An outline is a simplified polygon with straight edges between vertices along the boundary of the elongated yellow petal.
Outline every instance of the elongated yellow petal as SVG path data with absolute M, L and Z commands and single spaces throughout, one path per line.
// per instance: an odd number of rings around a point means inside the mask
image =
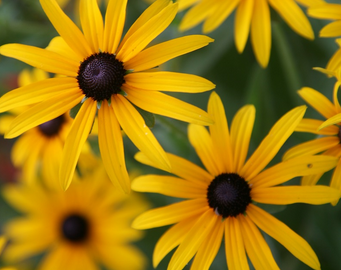
M 151 131 L 146 125 L 142 117 L 134 107 L 121 95 L 117 95 L 112 98 L 112 106 L 119 122 L 122 128 L 127 135 L 140 151 L 144 152 L 151 160 L 159 165 L 163 170 L 170 171 L 170 165 L 167 157 L 164 151 L 156 139 Z
M 245 247 L 248 255 L 255 269 L 279 270 L 279 268 L 274 259 L 270 249 L 264 238 L 258 229 L 252 221 L 248 216 L 239 215 L 238 218 L 241 228 L 243 238 Z
M 341 6 L 338 4 L 324 3 L 324 4 L 312 6 L 307 11 L 308 15 L 315 18 L 333 20 L 340 20 L 341 18 Z
M 37 135 L 33 132 L 27 132 L 18 138 L 14 144 L 11 153 L 11 158 L 14 165 L 19 167 L 23 166 L 24 163 L 28 156 L 30 152 L 29 150 L 32 145 L 34 145 L 36 138 L 36 136 L 31 136 L 33 135 Z
M 24 164 L 23 163 L 22 172 L 23 176 L 22 177 L 23 181 L 29 185 L 31 185 L 36 184 L 38 180 L 37 165 L 41 160 L 42 152 L 45 146 L 46 142 L 44 139 L 38 138 L 41 140 L 37 140 L 37 137 L 34 143 L 34 147 L 31 146 L 29 155 L 27 157 Z
M 293 132 L 296 127 L 303 117 L 307 106 L 299 106 L 285 114 L 281 119 L 277 121 L 268 134 L 245 164 L 240 173 L 240 175 L 244 177 L 247 180 L 251 179 L 259 173 L 272 159 L 276 155 L 278 151 L 287 139 Z
M 25 45 L 19 44 L 7 44 L 0 47 L 0 54 L 6 56 L 11 57 L 26 63 L 34 67 L 53 73 L 60 74 L 73 77 L 76 77 L 78 72 L 79 62 L 78 63 L 59 54 L 54 52 L 32 46 Z
M 330 183 L 330 187 L 334 188 L 338 190 L 341 190 L 341 159 L 339 159 L 338 163 L 333 173 L 332 178 Z M 340 200 L 335 200 L 337 201 L 333 201 L 332 204 L 334 207 L 338 202 Z
M 199 198 L 201 197 L 206 198 L 207 190 L 207 186 L 198 186 L 191 182 L 175 177 L 171 176 L 157 175 L 153 175 L 149 174 L 151 175 L 142 176 L 135 178 L 132 184 L 132 189 L 136 191 L 143 192 L 150 192 L 162 194 L 168 196 L 176 197 L 181 198 Z
M 219 169 L 219 164 L 216 160 L 215 152 L 214 152 L 212 140 L 206 128 L 198 125 L 190 124 L 188 128 L 188 135 L 190 142 L 195 149 L 197 154 L 204 165 L 210 173 L 215 177 L 223 172 Z
M 70 89 L 78 89 L 78 84 L 75 78 L 52 78 L 41 81 L 35 82 L 25 86 L 18 88 L 7 93 L 0 98 L 0 112 L 7 111 L 19 107 L 41 102 L 59 95 L 63 93 L 70 92 Z
M 314 39 L 314 33 L 312 28 L 308 19 L 302 10 L 294 0 L 279 1 L 273 0 L 269 0 L 270 5 L 277 11 L 286 22 L 295 32 L 304 37 L 310 39 Z
M 0 236 L 0 254 L 1 254 L 6 242 L 7 242 L 7 240 L 4 236 Z
M 327 127 L 324 128 L 320 130 L 318 129 L 323 123 L 323 121 L 314 119 L 305 119 L 307 118 L 301 120 L 301 121 L 296 128 L 295 131 L 300 132 L 306 132 L 321 135 L 335 135 L 337 134 L 339 130 L 338 127 L 334 126 L 334 125 Z
M 222 218 L 218 216 L 210 209 L 205 212 L 201 216 L 193 226 L 175 252 L 172 257 L 170 261 L 167 269 L 170 270 L 183 269 L 190 260 L 198 250 L 207 237 L 211 237 L 212 231 L 218 219 Z
M 127 85 L 145 90 L 179 92 L 194 93 L 198 93 L 210 90 L 216 87 L 214 84 L 208 80 L 196 75 L 182 73 L 162 71 L 157 72 L 149 72 L 131 73 L 125 76 L 125 82 Z
M 210 233 L 210 237 L 206 237 L 202 244 L 200 246 L 198 250 L 192 263 L 191 270 L 208 270 L 217 254 L 221 245 L 221 242 L 223 238 L 224 228 L 224 222 L 223 222 L 218 218 L 212 229 Z
M 130 181 L 128 173 L 126 167 L 125 162 L 123 142 L 120 126 L 113 111 L 112 107 L 108 105 L 108 101 L 104 100 L 98 112 L 98 135 L 99 145 L 103 163 L 110 179 L 115 185 L 120 187 L 125 193 L 130 193 Z
M 252 46 L 255 53 L 256 58 L 259 63 L 263 68 L 267 67 L 269 60 L 271 48 L 271 27 L 270 12 L 268 4 L 266 0 L 255 0 L 254 6 L 254 10 L 251 23 L 251 36 Z
M 207 45 L 214 40 L 204 35 L 190 35 L 186 36 L 177 38 L 152 46 L 142 51 L 134 57 L 127 61 L 124 65 L 126 70 L 134 70 L 134 72 L 151 69 L 158 66 L 176 57 L 193 51 L 203 47 Z
M 231 144 L 233 149 L 234 159 L 234 172 L 238 172 L 243 166 L 248 153 L 249 146 L 251 135 L 253 128 L 255 117 L 255 107 L 252 105 L 246 105 L 240 109 L 234 117 L 232 122 L 231 129 Z
M 283 183 L 295 177 L 300 176 L 317 174 L 323 172 L 325 172 L 335 167 L 338 161 L 338 158 L 330 156 L 324 156 L 310 156 L 298 157 L 287 160 L 273 166 L 265 170 L 260 173 L 254 178 L 249 181 L 250 184 L 252 184 L 252 188 L 264 187 L 268 187 L 278 185 Z
M 230 217 L 225 220 L 225 251 L 227 263 L 229 269 L 242 269 L 249 270 L 249 266 L 246 255 L 245 250 L 242 234 L 241 226 L 240 226 L 238 218 Z
M 203 33 L 209 33 L 213 31 L 222 24 L 225 20 L 232 12 L 240 1 L 241 0 L 234 0 L 230 1 L 224 1 L 215 6 L 215 8 L 212 12 L 211 16 L 208 16 L 203 25 Z
M 316 6 L 321 4 L 325 4 L 325 1 L 323 0 L 297 0 L 295 1 L 306 7 L 311 7 Z
M 122 46 L 117 53 L 117 57 L 120 61 L 125 62 L 133 57 L 143 50 L 151 41 L 164 31 L 173 20 L 177 12 L 177 3 L 169 5 L 157 14 L 150 19 L 130 36 L 126 41 L 122 41 Z
M 303 176 L 301 179 L 301 183 L 302 187 L 304 185 L 311 186 L 316 184 L 322 176 L 324 174 L 322 173 L 319 174 Z
M 55 0 L 40 0 L 41 5 L 44 10 L 45 14 L 46 14 L 56 30 L 65 41 L 73 50 L 77 55 L 83 59 L 91 55 L 95 51 L 92 51 L 83 34 L 80 30 L 65 13 L 64 13 Z
M 171 169 L 170 172 L 182 178 L 201 186 L 207 186 L 211 182 L 214 177 L 212 176 L 200 167 L 193 163 L 185 159 L 169 153 L 166 153 L 171 165 Z M 135 156 L 136 160 L 144 164 L 158 168 L 157 164 L 154 164 L 143 152 L 138 152 Z
M 214 120 L 214 124 L 209 126 L 210 134 L 212 138 L 212 142 L 217 156 L 216 161 L 221 167 L 221 173 L 226 172 L 224 173 L 232 172 L 234 168 L 234 161 L 233 157 L 231 144 L 229 130 L 224 107 L 220 98 L 215 91 L 211 93 L 208 104 L 208 113 L 212 118 Z
M 290 149 L 284 154 L 283 159 L 284 160 L 290 159 L 295 157 L 302 156 L 313 155 L 322 152 L 335 146 L 339 144 L 339 139 L 335 136 L 331 137 L 325 137 L 319 138 L 306 142 L 300 144 L 295 146 Z
M 109 1 L 106 12 L 105 19 L 103 50 L 105 52 L 116 53 L 117 48 L 121 38 L 125 22 L 126 12 L 127 0 L 123 0 L 119 1 Z
M 155 248 L 153 254 L 153 265 L 155 269 L 157 266 L 160 262 L 170 251 L 181 243 L 185 237 L 187 233 L 192 227 L 195 223 L 199 217 L 195 216 L 188 219 L 186 219 L 176 224 L 166 231 L 160 238 L 155 246 Z
M 186 122 L 193 123 L 200 125 L 208 125 L 213 123 L 212 119 L 209 116 L 206 112 L 199 108 L 188 103 L 182 101 L 178 99 L 162 93 L 157 91 L 139 90 L 124 88 L 127 94 L 127 99 L 137 106 L 147 111 L 157 114 L 162 115 Z
M 335 108 L 339 113 L 341 112 L 341 108 L 338 98 L 338 91 L 340 87 L 341 84 L 339 80 L 335 83 L 333 91 L 333 103 L 334 101 Z M 336 77 L 339 78 L 339 76 Z
M 320 264 L 318 259 L 315 253 L 309 244 L 301 237 L 293 231 L 286 225 L 269 214 L 260 208 L 252 204 L 250 204 L 247 211 L 248 215 L 253 222 L 263 231 L 270 236 L 275 239 L 292 253 L 296 257 L 303 262 L 309 266 L 314 269 L 320 269 Z
M 188 200 L 172 204 L 164 207 L 160 207 L 152 210 L 147 211 L 136 218 L 132 223 L 132 227 L 136 229 L 144 229 L 158 227 L 173 224 L 183 220 L 203 213 L 209 209 L 206 197 L 205 199 L 199 198 L 201 199 L 196 199 Z
M 59 54 L 68 59 L 72 59 L 73 61 L 79 65 L 79 64 L 83 59 L 73 52 L 73 51 L 61 36 L 57 36 L 51 40 L 49 44 L 45 49 Z
M 59 175 L 61 184 L 64 190 L 68 189 L 73 177 L 75 169 L 81 150 L 90 132 L 95 117 L 96 111 L 96 102 L 89 97 L 83 104 L 80 109 L 71 127 L 67 138 L 64 146 L 63 155 L 61 163 Z
M 15 118 L 11 125 L 10 130 L 6 133 L 5 138 L 13 138 L 18 136 L 24 132 L 34 127 L 57 117 L 61 115 L 72 108 L 81 101 L 82 97 L 83 97 L 78 88 L 74 89 L 69 89 L 69 91 L 56 96 L 54 96 L 50 99 L 37 104 L 32 107 Z
M 302 87 L 298 92 L 299 95 L 310 105 L 323 116 L 327 119 L 335 115 L 337 112 L 332 102 L 322 94 L 319 92 L 311 88 L 307 87 Z
M 80 18 L 82 27 L 85 38 L 89 46 L 93 52 L 99 52 L 100 49 L 104 47 L 102 45 L 103 39 L 103 20 L 101 12 L 98 6 L 97 1 L 79 1 Z M 118 1 L 121 2 L 123 1 Z
M 235 41 L 236 47 L 239 53 L 243 52 L 244 49 L 248 38 L 252 16 L 253 15 L 254 1 L 252 0 L 243 0 L 245 1 L 240 1 L 236 13 L 234 29 Z
M 329 24 L 322 28 L 322 30 L 320 32 L 320 37 L 337 37 L 341 35 L 341 29 L 340 31 L 341 25 L 341 21 L 336 21 Z
M 329 60 L 327 64 L 326 69 L 332 71 L 336 71 L 337 69 L 341 64 L 341 49 L 338 49 L 334 54 Z
M 251 196 L 254 201 L 261 203 L 269 204 L 282 205 L 297 203 L 306 203 L 316 205 L 328 203 L 339 200 L 341 194 L 340 190 L 335 189 L 327 186 L 281 186 L 279 187 L 256 188 L 251 190 Z
M 324 122 L 319 126 L 319 129 L 324 129 L 324 128 L 332 125 L 339 124 L 341 120 L 341 113 L 337 114 L 331 117 Z

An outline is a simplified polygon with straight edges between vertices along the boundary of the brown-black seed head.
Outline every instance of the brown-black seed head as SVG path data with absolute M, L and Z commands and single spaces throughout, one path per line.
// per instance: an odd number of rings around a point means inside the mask
M 86 240 L 88 238 L 89 234 L 89 223 L 87 219 L 81 215 L 77 214 L 72 214 L 68 216 L 62 221 L 61 228 L 62 234 L 65 239 L 71 242 L 77 243 L 78 242 L 82 242 Z
M 58 135 L 62 127 L 66 120 L 64 115 L 61 115 L 61 116 L 46 122 L 39 125 L 38 128 L 43 135 L 47 137 L 52 137 Z
M 91 97 L 96 101 L 109 100 L 113 94 L 120 93 L 122 84 L 125 82 L 124 77 L 126 73 L 122 62 L 116 59 L 115 55 L 108 53 L 101 52 L 92 55 L 85 59 L 81 64 L 79 68 L 77 79 L 80 88 L 87 98 Z

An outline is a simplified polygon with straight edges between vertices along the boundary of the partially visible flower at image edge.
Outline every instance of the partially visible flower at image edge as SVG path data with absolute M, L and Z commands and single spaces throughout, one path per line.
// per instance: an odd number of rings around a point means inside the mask
M 81 107 L 75 118 L 65 143 L 60 169 L 60 181 L 65 190 L 70 185 L 81 149 L 90 133 L 95 116 L 98 110 L 98 134 L 99 146 L 104 165 L 112 182 L 128 194 L 130 190 L 130 180 L 126 169 L 121 128 L 139 150 L 143 152 L 166 170 L 170 170 L 170 164 L 164 151 L 134 105 L 146 111 L 197 124 L 206 125 L 213 123 L 205 111 L 159 91 L 198 93 L 213 89 L 216 85 L 205 79 L 195 75 L 172 72 L 150 70 L 169 60 L 205 46 L 213 40 L 208 37 L 200 35 L 185 36 L 154 45 L 148 48 L 145 47 L 154 39 L 171 23 L 177 12 L 177 5 L 169 0 L 158 0 L 145 10 L 130 28 L 120 43 L 125 20 L 127 0 L 111 0 L 108 4 L 104 23 L 97 1 L 80 1 L 80 17 L 83 33 L 79 29 L 60 8 L 55 0 L 41 0 L 40 2 L 46 14 L 61 37 L 54 38 L 47 49 L 19 44 L 7 44 L 0 47 L 0 53 L 52 73 L 64 75 L 64 77 L 48 79 L 13 90 L 0 98 L 0 113 L 16 107 L 38 103 L 30 109 L 16 118 L 12 123 L 10 130 L 5 134 L 5 138 L 13 138 L 34 127 L 59 116 L 80 103 Z
M 259 229 L 279 242 L 301 261 L 314 269 L 320 269 L 320 264 L 316 255 L 308 243 L 286 225 L 275 218 L 257 205 L 258 203 L 265 204 L 284 205 L 296 203 L 324 204 L 340 198 L 340 191 L 327 186 L 309 186 L 281 185 L 295 177 L 329 170 L 337 164 L 337 158 L 328 156 L 310 156 L 284 161 L 265 169 L 294 130 L 304 115 L 307 106 L 300 106 L 286 113 L 273 127 L 250 157 L 246 160 L 255 117 L 255 108 L 251 104 L 241 108 L 234 117 L 229 131 L 224 108 L 219 96 L 214 91 L 209 99 L 208 112 L 216 123 L 209 127 L 209 133 L 205 127 L 189 124 L 189 139 L 196 151 L 207 171 L 191 162 L 172 154 L 168 154 L 172 167 L 171 173 L 177 176 L 161 175 L 148 175 L 137 177 L 132 183 L 132 189 L 141 192 L 153 192 L 186 200 L 145 212 L 135 219 L 132 226 L 137 229 L 145 229 L 175 224 L 163 234 L 156 245 L 153 256 L 154 268 L 173 249 L 178 246 L 169 263 L 168 270 L 182 269 L 195 256 L 190 269 L 207 270 L 217 254 L 225 234 L 225 251 L 228 270 L 249 269 L 246 253 L 256 270 L 271 269 L 279 269 L 266 242 Z M 138 161 L 157 168 L 157 164 L 150 160 L 140 151 L 135 157 Z
M 239 53 L 243 52 L 250 32 L 251 30 L 251 40 L 256 59 L 263 68 L 267 67 L 269 61 L 271 48 L 271 27 L 270 6 L 278 13 L 295 32 L 304 37 L 310 39 L 314 39 L 314 33 L 308 19 L 300 7 L 297 3 L 307 7 L 323 3 L 323 0 L 292 0 L 288 1 L 278 0 L 178 0 L 179 4 L 179 11 L 191 7 L 185 14 L 179 26 L 181 31 L 189 30 L 203 21 L 203 33 L 210 33 L 222 24 L 236 8 L 234 30 L 236 47 Z

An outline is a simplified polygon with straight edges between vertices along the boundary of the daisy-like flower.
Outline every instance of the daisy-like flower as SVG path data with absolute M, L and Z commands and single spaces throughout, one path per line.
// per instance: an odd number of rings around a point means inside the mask
M 341 128 L 341 108 L 337 97 L 340 84 L 340 82 L 337 82 L 334 87 L 333 98 L 333 102 L 319 92 L 309 87 L 304 87 L 298 91 L 298 94 L 312 107 L 326 119 L 325 121 L 316 119 L 304 118 L 294 130 L 298 132 L 305 132 L 315 134 L 319 136 L 315 139 L 303 143 L 295 146 L 288 150 L 283 156 L 283 160 L 287 160 L 293 158 L 297 158 L 306 155 L 313 155 L 321 153 L 332 156 L 337 157 L 339 160 L 335 168 L 330 182 L 330 186 L 339 190 L 341 190 Z M 322 172 L 318 174 L 304 176 L 301 181 L 302 185 L 315 185 L 324 173 Z M 332 202 L 333 206 L 338 202 L 337 200 Z
M 174 197 L 188 199 L 165 207 L 147 211 L 134 220 L 133 228 L 144 229 L 174 224 L 159 240 L 154 250 L 153 259 L 154 266 L 158 265 L 162 258 L 174 248 L 178 246 L 168 266 L 168 270 L 182 269 L 195 256 L 190 269 L 204 270 L 209 268 L 219 249 L 224 234 L 227 265 L 229 270 L 249 269 L 247 255 L 256 269 L 279 269 L 266 242 L 259 229 L 278 241 L 300 260 L 314 269 L 320 269 L 318 258 L 308 243 L 284 224 L 259 207 L 256 203 L 283 205 L 298 203 L 323 204 L 337 199 L 341 196 L 338 190 L 325 186 L 279 186 L 294 177 L 330 170 L 335 165 L 338 159 L 328 156 L 312 156 L 285 161 L 264 169 L 294 130 L 302 118 L 306 109 L 305 105 L 298 107 L 285 114 L 273 127 L 252 155 L 246 160 L 250 138 L 255 118 L 255 108 L 251 105 L 245 106 L 238 111 L 232 122 L 231 132 L 228 127 L 224 109 L 220 99 L 216 93 L 212 93 L 209 101 L 208 112 L 215 121 L 208 132 L 206 128 L 193 124 L 189 126 L 189 139 L 207 170 L 207 171 L 180 157 L 168 153 L 172 168 L 172 173 L 178 176 L 160 175 L 151 175 L 141 176 L 132 182 L 132 190 L 144 192 L 155 192 Z M 136 157 L 140 162 L 157 167 L 153 162 L 140 152 Z
M 12 57 L 49 72 L 64 75 L 64 77 L 47 79 L 9 92 L 0 99 L 0 112 L 6 111 L 18 106 L 38 103 L 15 119 L 5 137 L 10 138 L 16 137 L 31 128 L 58 117 L 78 104 L 82 103 L 65 143 L 60 169 L 60 181 L 66 190 L 71 182 L 81 149 L 87 138 L 98 111 L 98 132 L 99 146 L 104 165 L 111 180 L 126 192 L 130 191 L 130 182 L 125 164 L 121 128 L 138 148 L 165 170 L 169 170 L 170 164 L 164 151 L 134 105 L 144 110 L 188 122 L 206 125 L 213 123 L 206 112 L 194 106 L 167 95 L 158 91 L 188 92 L 193 93 L 206 91 L 216 87 L 210 81 L 194 75 L 172 72 L 150 70 L 170 59 L 205 46 L 213 40 L 205 36 L 197 35 L 181 37 L 145 48 L 155 38 L 171 23 L 177 12 L 177 5 L 169 0 L 159 0 L 152 4 L 134 23 L 120 42 L 125 20 L 127 0 L 111 0 L 108 4 L 104 23 L 96 0 L 80 0 L 80 15 L 83 32 L 69 19 L 54 0 L 41 0 L 41 5 L 55 28 L 61 37 L 54 39 L 48 50 L 20 44 L 8 44 L 0 47 L 0 54 Z
M 322 0 L 288 0 L 286 1 L 280 0 L 191 0 L 178 0 L 180 10 L 193 6 L 185 15 L 180 25 L 180 30 L 184 31 L 193 27 L 203 22 L 203 32 L 208 33 L 214 30 L 222 24 L 225 20 L 236 8 L 235 24 L 234 28 L 235 38 L 235 44 L 237 49 L 240 53 L 244 50 L 248 37 L 251 30 L 251 41 L 256 58 L 260 65 L 265 68 L 268 64 L 271 48 L 271 29 L 270 6 L 278 13 L 295 32 L 304 37 L 310 39 L 314 39 L 314 34 L 312 28 L 308 19 L 298 4 L 308 7 L 323 2 Z
M 138 270 L 145 269 L 146 262 L 145 255 L 131 243 L 142 238 L 141 231 L 137 231 L 129 227 L 132 219 L 147 209 L 148 205 L 142 197 L 137 194 L 126 195 L 112 185 L 106 175 L 103 167 L 99 166 L 85 175 L 78 181 L 73 181 L 69 189 L 65 191 L 54 189 L 47 189 L 40 185 L 26 185 L 5 187 L 3 194 L 6 200 L 19 211 L 24 214 L 20 217 L 10 220 L 5 226 L 5 234 L 10 241 L 3 255 L 5 261 L 14 263 L 43 253 L 44 256 L 37 269 L 42 270 L 58 270 L 62 269 L 83 270 L 99 270 L 104 265 L 106 269 L 125 270 Z
M 56 118 L 52 119 L 33 128 L 27 131 L 18 138 L 14 144 L 11 155 L 13 164 L 17 167 L 22 169 L 22 178 L 29 183 L 35 182 L 42 173 L 42 179 L 45 179 L 48 186 L 55 186 L 54 182 L 58 182 L 58 175 L 61 156 L 66 137 L 70 129 L 72 123 L 72 119 L 69 115 L 69 113 L 64 113 Z M 38 69 L 34 69 L 31 71 L 25 70 L 20 73 L 18 79 L 18 83 L 20 87 L 24 87 L 32 83 L 41 81 L 49 78 L 48 74 L 44 71 Z M 9 111 L 9 114 L 5 114 L 0 117 L 0 133 L 3 134 L 7 132 L 15 117 L 29 109 L 29 106 L 24 106 Z

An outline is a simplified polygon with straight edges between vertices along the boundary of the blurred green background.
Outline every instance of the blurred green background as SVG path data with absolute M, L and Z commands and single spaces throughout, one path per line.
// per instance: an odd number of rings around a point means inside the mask
M 224 104 L 228 121 L 232 120 L 233 115 L 245 104 L 254 104 L 256 108 L 256 119 L 249 151 L 253 151 L 275 122 L 286 112 L 296 106 L 304 104 L 303 100 L 298 96 L 297 91 L 304 86 L 312 87 L 330 98 L 335 80 L 313 70 L 312 67 L 325 67 L 328 61 L 338 47 L 333 39 L 323 39 L 318 37 L 318 31 L 328 22 L 310 18 L 315 34 L 315 41 L 309 41 L 294 33 L 272 9 L 272 50 L 269 64 L 266 69 L 261 68 L 256 61 L 249 40 L 243 54 L 238 53 L 234 44 L 234 13 L 216 30 L 208 35 L 216 41 L 204 48 L 172 60 L 160 67 L 165 70 L 195 74 L 207 78 L 216 84 L 216 90 Z M 341 253 L 341 203 L 334 207 L 330 205 L 315 206 L 299 204 L 292 205 L 280 209 L 275 207 L 268 210 L 308 241 L 316 253 L 324 270 L 335 270 L 340 269 L 339 257 Z M 38 0 L 3 0 L 0 9 L 0 45 L 8 43 L 19 43 L 43 47 L 57 34 L 41 8 Z M 156 115 L 156 123 L 152 130 L 165 150 L 181 156 L 201 165 L 187 138 L 187 124 Z M 18 61 L 0 56 L 0 90 L 2 94 L 16 87 L 17 75 L 26 65 Z M 11 146 L 15 140 L 6 140 L 0 137 L 0 187 L 14 181 L 18 172 L 11 164 L 10 159 Z M 265 236 L 280 268 L 285 270 L 310 269 L 274 240 Z M 137 244 L 148 257 L 149 262 L 148 269 L 153 269 L 151 262 L 151 255 L 157 240 L 167 228 L 147 229 L 144 239 Z M 201 33 L 201 25 L 182 34 L 176 29 L 184 13 L 180 13 L 169 27 L 154 42 L 160 42 L 184 35 Z M 125 149 L 128 169 L 137 169 L 144 174 L 157 171 L 134 161 L 133 157 L 137 150 L 129 140 L 125 137 Z M 130 0 L 128 4 L 125 31 L 148 6 L 144 0 Z M 199 94 L 173 94 L 176 96 L 206 110 L 207 103 L 210 92 Z M 282 154 L 290 147 L 313 137 L 312 135 L 295 133 L 287 142 L 276 157 L 274 162 L 280 161 Z M 0 198 L 0 233 L 4 223 L 18 214 Z M 174 199 L 155 194 L 144 194 L 154 207 L 171 203 Z M 211 268 L 216 270 L 227 269 L 223 245 Z M 64 9 L 68 15 L 76 20 L 74 1 L 70 1 Z M 166 269 L 172 252 L 161 263 L 157 269 Z M 312 108 L 308 108 L 306 117 L 320 117 Z M 327 173 L 319 183 L 328 184 L 331 175 Z M 293 179 L 291 183 L 299 183 L 299 179 Z

